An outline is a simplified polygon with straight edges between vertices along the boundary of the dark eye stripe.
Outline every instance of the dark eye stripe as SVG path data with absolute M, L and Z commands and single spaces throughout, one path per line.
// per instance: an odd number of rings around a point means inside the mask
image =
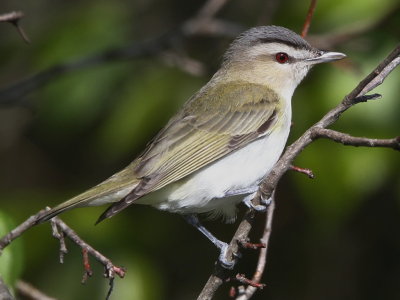
M 296 49 L 304 50 L 304 49 L 308 50 L 310 49 L 309 45 L 305 44 L 297 43 L 293 41 L 280 39 L 278 38 L 260 38 L 256 40 L 256 44 L 267 43 L 274 43 L 272 42 L 284 44 L 288 46 L 292 47 Z

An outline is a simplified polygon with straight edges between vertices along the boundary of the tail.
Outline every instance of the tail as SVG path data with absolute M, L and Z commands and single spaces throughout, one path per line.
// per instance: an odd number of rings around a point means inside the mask
M 136 195 L 135 193 L 131 193 L 126 196 L 117 202 L 112 204 L 107 210 L 103 212 L 95 223 L 96 225 L 107 218 L 110 218 L 124 209 L 130 205 L 136 200 L 142 196 L 140 195 Z
M 79 195 L 62 203 L 57 206 L 53 208 L 52 208 L 37 219 L 35 223 L 40 224 L 49 220 L 61 213 L 65 211 L 67 211 L 74 208 L 87 206 L 91 205 L 89 203 L 96 199 L 95 197 L 86 197 L 83 195 L 87 192 L 84 193 Z
M 49 220 L 62 212 L 70 210 L 74 208 L 90 206 L 98 206 L 119 201 L 131 192 L 139 182 L 134 176 L 126 176 L 127 170 L 125 169 L 110 178 L 85 192 L 71 199 L 66 201 L 51 209 L 38 218 L 35 223 L 39 224 Z

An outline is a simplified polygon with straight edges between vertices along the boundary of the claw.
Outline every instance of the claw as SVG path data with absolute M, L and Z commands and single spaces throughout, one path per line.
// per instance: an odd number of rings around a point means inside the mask
M 239 252 L 234 252 L 236 253 L 232 253 L 232 254 L 235 259 L 239 259 L 242 258 L 242 254 Z
M 270 198 L 266 199 L 266 200 L 261 197 L 261 203 L 263 204 L 255 205 L 252 202 L 252 201 L 256 193 L 254 193 L 247 196 L 243 199 L 243 203 L 249 208 L 253 209 L 259 212 L 265 212 L 269 204 L 271 203 L 272 199 Z
M 261 196 L 261 202 L 265 207 L 266 205 L 266 207 L 270 205 L 272 201 L 272 197 L 270 197 L 266 199 L 263 199 L 265 198 Z
M 221 242 L 222 243 L 217 246 L 220 250 L 220 254 L 218 260 L 222 267 L 226 269 L 232 270 L 236 262 L 235 260 L 231 261 L 230 262 L 227 258 L 227 251 L 229 246 L 227 243 Z

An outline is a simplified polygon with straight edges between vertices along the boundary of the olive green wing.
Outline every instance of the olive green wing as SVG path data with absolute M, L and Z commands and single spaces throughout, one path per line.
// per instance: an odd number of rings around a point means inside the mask
M 236 150 L 241 148 L 262 136 L 268 135 L 277 122 L 282 111 L 278 96 L 268 88 L 262 85 L 239 82 L 231 82 L 216 86 L 206 87 L 201 90 L 190 99 L 183 108 L 154 139 L 138 159 L 133 162 L 134 173 L 141 181 L 135 189 L 126 197 L 113 205 L 101 216 L 100 220 L 114 215 L 138 198 L 150 192 L 160 189 L 168 184 L 179 180 Z

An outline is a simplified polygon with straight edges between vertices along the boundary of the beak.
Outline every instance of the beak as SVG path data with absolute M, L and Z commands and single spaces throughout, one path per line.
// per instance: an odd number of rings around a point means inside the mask
M 329 62 L 339 60 L 345 58 L 346 56 L 345 54 L 338 52 L 334 52 L 320 51 L 317 56 L 312 58 L 306 59 L 306 61 L 312 63 L 310 64 L 315 64 Z

